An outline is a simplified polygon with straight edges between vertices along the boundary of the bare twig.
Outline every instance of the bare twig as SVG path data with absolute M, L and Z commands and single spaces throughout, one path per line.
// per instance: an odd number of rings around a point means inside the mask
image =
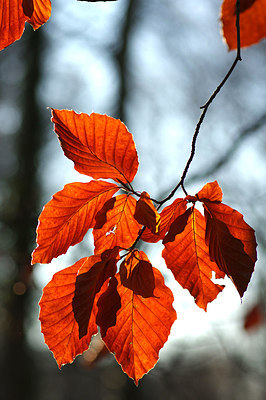
M 196 126 L 192 140 L 191 148 L 191 152 L 179 182 L 178 183 L 167 197 L 160 201 L 159 204 L 158 209 L 166 202 L 172 198 L 176 192 L 179 187 L 181 187 L 187 196 L 187 192 L 184 186 L 184 182 L 186 178 L 188 171 L 195 154 L 196 150 L 196 143 L 200 129 L 206 115 L 208 109 L 211 104 L 227 81 L 231 75 L 237 64 L 241 59 L 241 54 L 240 31 L 240 26 L 239 22 L 240 16 L 240 0 L 236 0 L 236 20 L 237 42 L 237 53 L 235 59 L 232 64 L 232 65 L 222 81 L 217 87 L 208 100 L 204 105 L 200 107 L 202 110 L 199 120 Z

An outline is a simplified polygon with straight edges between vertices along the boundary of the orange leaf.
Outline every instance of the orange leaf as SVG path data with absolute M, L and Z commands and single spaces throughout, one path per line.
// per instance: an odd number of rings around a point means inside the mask
M 55 194 L 52 199 L 44 208 L 40 216 L 37 231 L 37 239 L 38 247 L 33 251 L 32 263 L 49 263 L 53 258 L 65 253 L 69 247 L 78 243 L 82 240 L 88 229 L 93 227 L 95 223 L 95 216 L 105 203 L 118 189 L 117 185 L 102 181 L 92 181 L 88 183 L 75 183 L 67 184 L 62 191 Z
M 175 219 L 181 214 L 185 212 L 187 207 L 187 203 L 185 199 L 179 198 L 178 198 L 170 205 L 164 208 L 160 214 L 161 218 L 159 233 L 159 235 L 156 235 L 151 232 L 148 228 L 145 229 L 141 237 L 141 239 L 147 242 L 151 242 L 154 243 L 159 241 L 159 240 L 164 238 L 166 233 L 168 232 L 170 226 Z
M 262 39 L 266 37 L 266 0 L 240 0 L 240 35 L 241 47 L 246 47 L 258 43 Z M 224 0 L 221 9 L 221 18 L 223 31 L 223 35 L 227 43 L 229 50 L 233 50 L 237 48 L 236 14 L 236 0 Z
M 254 231 L 243 219 L 242 214 L 226 205 L 207 202 L 204 204 L 206 223 L 206 242 L 209 247 L 210 258 L 217 263 L 221 271 L 225 272 L 232 280 L 242 298 L 252 275 L 257 257 L 256 252 L 256 243 Z
M 49 0 L 23 0 L 27 3 L 33 3 L 33 10 L 32 14 L 29 14 L 30 18 L 27 22 L 28 22 L 32 25 L 35 30 L 37 29 L 45 23 L 49 18 L 51 14 L 51 1 Z
M 136 294 L 130 289 L 122 285 L 119 274 L 116 274 L 117 285 L 115 289 L 119 295 L 121 300 L 121 306 L 117 312 L 117 307 L 112 314 L 116 313 L 116 326 L 109 327 L 103 339 L 109 350 L 115 354 L 115 357 L 125 373 L 130 377 L 138 384 L 139 379 L 155 365 L 159 357 L 159 351 L 167 340 L 173 323 L 176 319 L 176 313 L 172 306 L 172 303 L 174 299 L 171 290 L 164 283 L 163 275 L 156 268 L 152 268 L 155 281 L 154 297 L 145 298 L 140 295 Z M 99 315 L 100 320 L 105 320 L 105 318 L 109 318 L 107 314 L 111 312 L 110 302 L 98 304 L 99 310 L 97 320 Z M 105 303 L 107 303 L 107 313 L 105 307 Z M 145 280 L 143 286 L 147 283 Z
M 128 183 L 134 179 L 138 168 L 138 159 L 136 150 L 132 135 L 121 121 L 105 115 L 101 115 L 93 113 L 90 116 L 84 113 L 78 114 L 73 111 L 67 110 L 52 110 L 52 121 L 55 125 L 55 131 L 58 136 L 65 155 L 74 162 L 75 168 L 79 172 L 90 176 L 96 179 L 101 178 L 110 178 L 118 182 Z
M 39 28 L 42 25 L 49 19 L 51 12 L 51 4 L 50 0 L 1 0 L 0 5 L 0 50 L 1 50 L 11 44 L 22 36 L 25 26 L 25 22 L 29 22 L 33 27 L 35 29 Z
M 40 314 L 41 328 L 46 344 L 52 352 L 58 364 L 59 368 L 64 364 L 72 362 L 77 355 L 88 349 L 92 335 L 97 334 L 97 326 L 95 320 L 95 316 L 97 309 L 93 306 L 86 335 L 79 339 L 79 327 L 74 317 L 73 307 L 72 303 L 76 288 L 76 279 L 79 270 L 87 259 L 80 260 L 73 265 L 55 274 L 50 282 L 44 288 L 42 297 L 40 301 Z
M 96 216 L 96 223 L 93 230 L 95 249 L 95 254 L 102 253 L 104 250 L 112 248 L 116 246 L 123 248 L 128 248 L 133 244 L 137 237 L 141 226 L 133 217 L 136 206 L 136 200 L 130 195 L 123 194 L 115 197 L 106 202 L 102 209 L 98 213 Z
M 159 234 L 160 216 L 153 204 L 152 200 L 150 198 L 149 194 L 146 192 L 142 192 L 140 198 L 137 202 L 134 217 L 140 224 L 145 226 L 149 228 L 153 234 Z
M 213 181 L 215 182 L 208 183 L 198 192 L 196 196 L 198 200 L 202 201 L 221 202 L 223 194 L 221 189 L 217 181 Z
M 218 285 L 212 282 L 212 272 L 215 272 L 217 278 L 224 278 L 224 273 L 220 271 L 215 263 L 210 261 L 208 248 L 205 243 L 205 220 L 201 213 L 193 207 L 185 212 L 185 217 L 181 216 L 176 219 L 174 223 L 180 222 L 181 229 L 173 241 L 168 241 L 169 237 L 172 240 L 172 235 L 164 240 L 165 249 L 163 250 L 162 255 L 165 260 L 167 266 L 173 273 L 175 278 L 184 289 L 188 289 L 191 294 L 195 299 L 197 305 L 206 311 L 208 303 L 214 300 L 223 289 L 223 285 Z M 183 223 L 187 220 L 186 224 Z

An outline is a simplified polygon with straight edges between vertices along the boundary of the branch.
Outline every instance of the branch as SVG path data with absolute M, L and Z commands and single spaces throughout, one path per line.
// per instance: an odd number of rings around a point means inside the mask
M 235 59 L 232 64 L 232 65 L 222 81 L 217 87 L 208 100 L 204 105 L 200 107 L 202 110 L 199 120 L 196 126 L 194 134 L 192 140 L 191 148 L 191 152 L 179 182 L 174 188 L 169 195 L 160 202 L 158 209 L 166 202 L 172 198 L 176 192 L 180 185 L 187 196 L 187 192 L 184 186 L 184 182 L 190 166 L 195 154 L 196 150 L 196 143 L 199 133 L 202 124 L 206 115 L 208 109 L 211 104 L 227 81 L 231 75 L 237 64 L 241 59 L 241 54 L 240 31 L 240 26 L 239 22 L 240 12 L 240 0 L 236 0 L 236 20 L 237 42 L 237 53 Z
M 227 163 L 228 163 L 233 154 L 235 153 L 242 141 L 248 137 L 253 134 L 264 125 L 266 124 L 266 112 L 262 115 L 255 121 L 251 124 L 240 131 L 225 153 L 221 156 L 219 160 L 217 160 L 215 164 L 205 170 L 205 172 L 199 174 L 195 174 L 190 177 L 189 182 L 208 177 L 209 176 L 221 168 Z

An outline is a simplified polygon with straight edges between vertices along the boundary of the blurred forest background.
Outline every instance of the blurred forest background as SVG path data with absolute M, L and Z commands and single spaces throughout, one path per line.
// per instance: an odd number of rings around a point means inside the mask
M 93 3 L 58 0 L 52 3 L 52 17 L 42 28 L 35 32 L 27 25 L 23 38 L 0 53 L 0 357 L 0 394 L 4 400 L 53 400 L 192 399 L 219 400 L 223 399 L 262 400 L 266 398 L 266 328 L 264 323 L 266 302 L 266 215 L 265 211 L 266 181 L 265 151 L 266 147 L 266 41 L 242 51 L 242 60 L 209 110 L 199 136 L 196 154 L 186 182 L 187 191 L 193 195 L 206 183 L 216 179 L 224 191 L 224 202 L 243 214 L 246 222 L 255 229 L 258 245 L 258 260 L 251 282 L 242 302 L 230 281 L 227 287 L 209 307 L 207 313 L 197 308 L 191 296 L 174 281 L 160 257 L 161 245 L 147 246 L 146 251 L 154 266 L 161 269 L 168 285 L 174 290 L 177 319 L 168 342 L 160 354 L 160 361 L 150 373 L 141 380 L 137 389 L 110 355 L 92 364 L 93 351 L 78 357 L 73 364 L 59 370 L 41 335 L 38 317 L 38 303 L 43 287 L 57 270 L 67 267 L 92 250 L 88 233 L 86 245 L 79 245 L 48 265 L 30 267 L 30 256 L 35 244 L 35 231 L 39 214 L 44 204 L 67 183 L 87 179 L 74 171 L 73 163 L 64 157 L 50 121 L 50 112 L 46 107 L 73 109 L 78 112 L 103 113 L 122 119 L 133 134 L 140 160 L 140 168 L 133 187 L 140 191 L 146 190 L 155 198 L 163 197 L 179 180 L 190 152 L 191 140 L 203 105 L 224 76 L 235 57 L 222 41 L 219 17 L 221 1 L 123 0 L 107 3 Z M 249 329 L 244 329 L 245 315 L 258 303 L 260 308 L 259 319 L 262 323 Z

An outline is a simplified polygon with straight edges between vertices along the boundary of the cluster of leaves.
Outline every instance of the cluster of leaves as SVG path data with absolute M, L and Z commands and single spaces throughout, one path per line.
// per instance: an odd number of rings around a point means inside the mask
M 81 241 L 90 228 L 94 239 L 94 254 L 81 259 L 71 266 L 57 273 L 44 289 L 40 304 L 40 319 L 45 340 L 60 367 L 88 349 L 93 335 L 100 329 L 102 338 L 108 349 L 113 353 L 125 372 L 138 384 L 139 379 L 153 367 L 158 359 L 160 350 L 167 340 L 173 323 L 176 319 L 176 312 L 173 307 L 173 294 L 165 284 L 161 272 L 152 266 L 146 254 L 136 247 L 140 241 L 155 243 L 161 240 L 164 245 L 162 256 L 177 282 L 193 296 L 197 305 L 206 311 L 208 303 L 214 300 L 224 287 L 213 279 L 229 277 L 242 297 L 249 283 L 256 260 L 256 243 L 254 231 L 245 221 L 239 212 L 222 203 L 222 192 L 217 182 L 208 183 L 195 195 L 188 195 L 183 183 L 194 154 L 196 139 L 202 122 L 209 106 L 230 75 L 240 58 L 240 30 L 242 47 L 256 43 L 266 36 L 266 0 L 223 0 L 221 14 L 224 36 L 230 50 L 237 49 L 237 57 L 227 75 L 204 106 L 193 137 L 191 154 L 179 183 L 163 201 L 152 200 L 147 192 L 139 193 L 133 189 L 132 182 L 138 170 L 138 158 L 132 135 L 121 121 L 100 114 L 80 114 L 67 110 L 52 110 L 52 119 L 64 153 L 74 164 L 76 170 L 92 178 L 88 183 L 72 183 L 56 194 L 44 208 L 40 216 L 37 231 L 37 247 L 32 254 L 32 263 L 48 263 Z M 0 0 L 0 51 L 21 37 L 27 21 L 36 30 L 49 19 L 51 12 L 51 0 Z M 173 197 L 180 185 L 185 193 L 185 197 L 176 199 L 159 213 L 162 206 Z M 204 215 L 196 208 L 197 204 L 203 205 Z
M 121 121 L 104 115 L 94 114 L 80 114 L 67 110 L 52 110 L 52 120 L 61 145 L 65 155 L 74 162 L 75 170 L 94 178 L 87 183 L 68 183 L 61 192 L 56 193 L 41 213 L 37 230 L 37 246 L 32 257 L 32 263 L 49 263 L 53 258 L 65 253 L 69 247 L 81 242 L 89 229 L 93 229 L 94 245 L 94 255 L 83 258 L 71 266 L 57 273 L 44 289 L 40 305 L 40 318 L 46 343 L 53 353 L 59 365 L 71 362 L 76 356 L 88 348 L 93 334 L 97 333 L 98 325 L 106 346 L 113 353 L 125 372 L 136 382 L 155 365 L 159 356 L 159 351 L 167 340 L 172 325 L 176 318 L 176 313 L 172 305 L 174 297 L 171 291 L 165 284 L 161 272 L 152 266 L 146 254 L 135 247 L 139 240 L 154 243 L 162 240 L 164 245 L 162 255 L 168 267 L 182 287 L 190 292 L 198 306 L 206 310 L 208 303 L 214 300 L 223 289 L 223 285 L 213 282 L 213 274 L 218 278 L 230 277 L 242 298 L 250 279 L 256 259 L 256 243 L 253 229 L 243 221 L 243 215 L 222 203 L 222 192 L 217 182 L 208 183 L 194 196 L 188 195 L 184 198 L 177 198 L 159 213 L 147 192 L 138 194 L 131 185 L 138 168 L 138 158 L 132 135 Z M 196 207 L 197 202 L 204 206 L 204 217 Z M 122 194 L 114 195 L 120 190 Z M 112 179 L 113 183 L 106 181 Z
M 21 38 L 24 30 L 25 23 L 28 22 L 35 30 L 47 22 L 51 14 L 51 0 L 0 0 L 0 50 L 8 46 L 15 41 Z M 259 42 L 262 38 L 266 37 L 266 26 L 265 22 L 266 14 L 266 0 L 241 0 L 240 5 L 240 12 L 241 16 L 240 23 L 242 48 Z M 223 33 L 229 49 L 232 50 L 237 48 L 237 39 L 235 33 L 236 5 L 236 0 L 223 0 L 221 11 L 221 18 L 223 29 Z M 93 2 L 104 1 L 117 1 L 115 0 L 78 0 L 81 1 Z

